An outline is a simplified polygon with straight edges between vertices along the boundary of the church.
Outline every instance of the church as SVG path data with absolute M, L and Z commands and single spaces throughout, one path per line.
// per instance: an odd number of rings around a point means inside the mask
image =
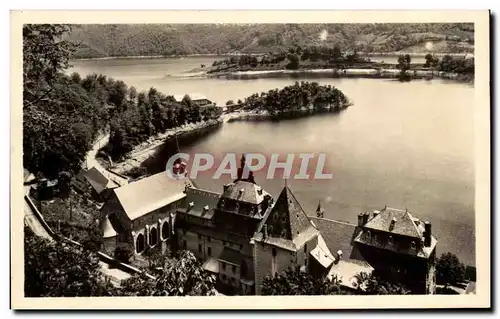
M 112 190 L 111 195 L 101 209 L 101 225 L 105 251 L 113 255 L 119 246 L 127 245 L 132 252 L 131 263 L 144 266 L 146 257 L 142 254 L 148 249 L 189 250 L 195 254 L 205 269 L 216 276 L 218 292 L 230 295 L 259 295 L 264 277 L 285 271 L 289 267 L 298 267 L 314 276 L 337 277 L 345 289 L 357 290 L 356 275 L 361 272 L 370 273 L 374 270 L 395 276 L 416 293 L 431 294 L 435 292 L 435 250 L 437 242 L 431 232 L 431 223 L 422 222 L 407 211 L 385 207 L 372 213 L 359 213 L 357 223 L 352 224 L 323 218 L 324 211 L 319 203 L 315 216 L 306 213 L 293 193 L 292 189 L 285 185 L 276 199 L 256 183 L 252 174 L 243 179 L 244 156 L 237 179 L 223 186 L 221 193 L 200 189 L 187 179 L 175 180 L 170 178 L 163 172 Z

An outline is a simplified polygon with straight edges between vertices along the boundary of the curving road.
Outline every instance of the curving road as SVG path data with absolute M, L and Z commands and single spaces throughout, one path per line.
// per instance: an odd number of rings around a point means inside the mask
M 128 179 L 118 175 L 112 173 L 101 165 L 96 159 L 97 154 L 100 148 L 106 144 L 109 139 L 110 133 L 100 136 L 94 144 L 91 150 L 87 154 L 85 161 L 88 169 L 94 167 L 105 176 L 110 180 L 119 186 L 122 186 L 128 184 Z

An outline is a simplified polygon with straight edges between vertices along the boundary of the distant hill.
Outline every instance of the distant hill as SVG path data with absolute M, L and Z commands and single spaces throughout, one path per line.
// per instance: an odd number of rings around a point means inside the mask
M 407 52 L 422 53 L 429 49 L 429 42 L 432 43 L 432 52 L 447 53 L 474 53 L 474 27 L 472 23 L 398 24 L 383 23 L 383 24 L 238 24 L 178 24 L 168 25 L 164 24 L 72 25 L 72 31 L 68 36 L 69 40 L 81 44 L 74 58 L 85 58 L 131 56 L 158 56 L 204 54 L 249 53 L 260 53 L 285 49 L 293 45 L 338 45 L 344 50 L 355 50 L 363 52 Z

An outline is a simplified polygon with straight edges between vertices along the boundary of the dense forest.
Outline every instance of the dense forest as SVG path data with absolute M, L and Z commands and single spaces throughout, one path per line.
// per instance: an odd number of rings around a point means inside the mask
M 434 52 L 449 53 L 473 52 L 474 42 L 474 27 L 472 23 L 382 23 L 378 24 L 209 24 L 179 24 L 171 25 L 161 24 L 73 25 L 67 39 L 79 44 L 78 50 L 74 54 L 74 58 L 92 58 L 118 56 L 160 56 L 202 54 L 222 54 L 239 52 L 246 53 L 265 53 L 271 51 L 287 50 L 290 46 L 330 46 L 337 45 L 344 51 L 375 52 L 395 52 L 404 51 L 416 53 L 426 52 L 426 42 L 432 42 Z
M 260 94 L 256 93 L 244 99 L 244 101 L 239 101 L 240 106 L 245 110 L 260 111 L 264 111 L 273 116 L 283 117 L 284 116 L 292 116 L 307 113 L 317 113 L 338 111 L 350 105 L 348 98 L 338 89 L 330 85 L 322 86 L 315 82 L 297 82 L 293 85 L 279 89 L 275 89 Z
M 133 87 L 128 87 L 124 82 L 93 73 L 82 79 L 79 74 L 74 73 L 69 76 L 64 74 L 70 57 L 75 48 L 72 43 L 61 39 L 70 29 L 65 25 L 24 25 L 23 30 L 24 48 L 23 71 L 23 159 L 24 167 L 36 175 L 51 178 L 59 178 L 67 174 L 74 175 L 80 168 L 82 162 L 97 136 L 104 131 L 110 131 L 109 155 L 114 159 L 121 158 L 135 146 L 152 135 L 174 127 L 219 117 L 218 109 L 214 107 L 202 109 L 187 96 L 180 103 L 152 88 L 147 92 L 139 92 Z

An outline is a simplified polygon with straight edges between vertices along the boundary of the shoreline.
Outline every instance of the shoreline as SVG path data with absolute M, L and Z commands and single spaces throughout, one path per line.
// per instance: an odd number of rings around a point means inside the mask
M 179 58 L 202 57 L 215 57 L 240 56 L 244 55 L 257 56 L 264 55 L 264 53 L 229 53 L 231 52 L 219 54 L 215 53 L 176 55 L 152 55 L 110 56 L 103 57 L 83 58 L 72 58 L 69 60 L 78 61 L 109 60 L 132 59 L 153 59 L 172 58 L 174 59 Z M 429 52 L 402 52 L 357 52 L 362 57 L 392 56 L 396 57 L 403 54 L 408 54 L 413 57 L 423 57 L 427 54 L 430 53 L 438 57 L 441 57 L 445 55 L 449 55 L 455 57 L 466 56 L 470 57 L 474 57 L 474 53 L 457 53 L 437 52 L 433 53 Z
M 194 133 L 205 129 L 219 127 L 223 122 L 223 118 L 214 120 L 214 119 L 193 124 L 187 124 L 181 127 L 174 128 L 167 130 L 163 133 L 152 136 L 147 140 L 136 146 L 132 151 L 127 154 L 125 159 L 119 162 L 113 162 L 110 168 L 115 172 L 128 176 L 127 172 L 135 168 L 141 167 L 142 163 L 146 161 L 149 158 L 154 157 L 154 154 L 167 142 L 176 136 L 178 137 L 185 134 Z
M 396 69 L 353 69 L 355 68 L 341 70 L 339 69 L 330 68 L 326 69 L 316 69 L 288 70 L 284 69 L 278 70 L 240 71 L 204 74 L 208 78 L 224 78 L 236 80 L 243 79 L 273 78 L 291 76 L 310 76 L 334 78 L 364 78 L 387 79 L 399 79 L 400 70 Z M 419 70 L 409 70 L 407 73 L 409 80 L 415 80 L 426 79 L 431 80 L 435 78 L 452 80 L 464 82 L 473 82 L 473 78 L 466 74 L 450 73 L 441 71 Z

